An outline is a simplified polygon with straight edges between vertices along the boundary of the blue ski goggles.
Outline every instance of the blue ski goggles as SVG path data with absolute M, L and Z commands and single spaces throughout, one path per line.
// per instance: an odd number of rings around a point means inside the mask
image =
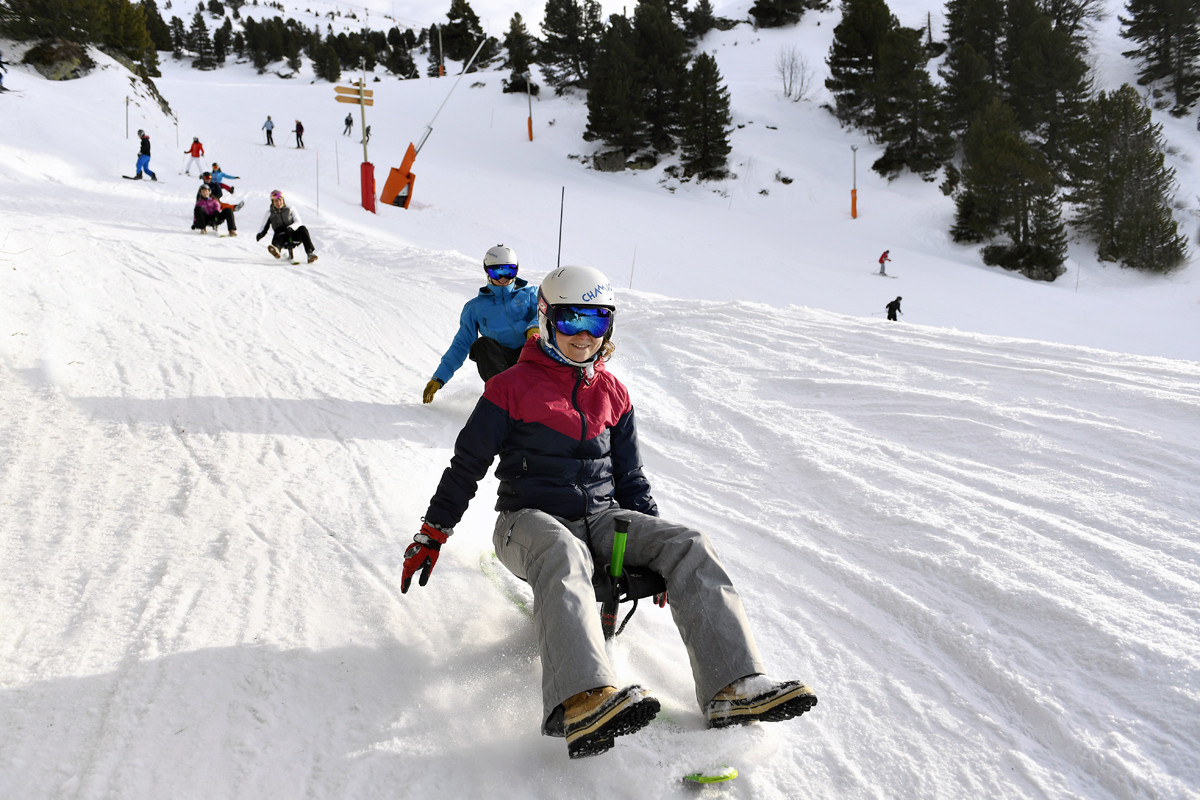
M 554 306 L 552 321 L 556 331 L 565 336 L 573 336 L 585 331 L 596 338 L 602 338 L 611 332 L 613 321 L 613 310 L 607 307 L 589 306 Z
M 486 266 L 485 270 L 489 278 L 494 280 L 509 279 L 514 279 L 518 272 L 518 266 L 515 264 L 498 264 L 500 265 Z

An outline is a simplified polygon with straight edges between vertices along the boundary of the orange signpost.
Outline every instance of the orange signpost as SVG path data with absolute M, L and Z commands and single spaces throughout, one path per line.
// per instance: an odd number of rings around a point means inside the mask
M 412 196 L 412 191 L 416 176 L 410 171 L 417 155 L 417 149 L 411 142 L 399 168 L 392 168 L 382 190 L 380 200 L 383 204 L 396 206 L 408 209 Z
M 380 200 L 385 204 L 408 209 L 412 198 L 412 193 L 415 177 L 411 170 L 416 157 L 432 132 L 433 124 L 464 75 L 468 72 L 487 40 L 485 36 L 480 42 L 475 52 L 463 68 L 454 84 L 426 127 L 423 136 L 417 144 L 410 143 L 400 167 L 391 169 L 380 196 Z

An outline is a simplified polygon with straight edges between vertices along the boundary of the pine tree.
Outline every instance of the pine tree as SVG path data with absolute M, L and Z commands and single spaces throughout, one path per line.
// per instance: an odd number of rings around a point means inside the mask
M 223 24 L 213 33 L 213 42 L 215 58 L 219 64 L 224 64 L 227 56 L 231 48 L 233 32 L 231 19 L 225 18 Z
M 184 51 L 188 49 L 187 32 L 181 19 L 177 16 L 173 16 L 170 22 L 170 26 L 172 43 L 172 54 L 175 59 L 182 59 Z
M 216 62 L 212 42 L 202 13 L 198 10 L 194 14 L 191 27 L 188 32 L 188 47 L 195 55 L 192 64 L 193 68 L 205 70 L 216 69 Z
M 883 0 L 842 0 L 842 20 L 835 29 L 827 60 L 831 75 L 824 84 L 834 95 L 837 118 L 845 124 L 873 129 L 878 120 L 879 96 L 877 90 L 880 50 L 885 39 L 898 23 Z
M 716 27 L 716 17 L 710 0 L 698 0 L 695 8 L 685 16 L 685 33 L 692 41 L 696 41 Z
M 333 44 L 329 40 L 334 37 L 328 37 L 325 41 L 314 48 L 311 54 L 315 75 L 331 83 L 335 83 L 341 79 L 341 61 Z
M 643 82 L 643 94 L 645 101 L 646 132 L 650 145 L 660 152 L 670 152 L 674 150 L 679 123 L 678 119 L 682 88 L 687 77 L 687 42 L 681 30 L 675 25 L 662 0 L 640 0 L 635 10 L 633 25 L 634 50 Z
M 1044 14 L 1034 0 L 1010 0 L 1008 30 L 1004 55 L 1008 103 L 1017 114 L 1018 123 L 1037 143 L 1057 175 L 1064 175 L 1076 145 L 1075 134 L 1082 129 L 1082 117 L 1091 88 L 1082 42 L 1054 28 L 1051 18 Z
M 442 39 L 446 58 L 465 63 L 474 53 L 485 36 L 478 17 L 471 8 L 467 0 L 452 0 L 447 15 L 448 22 L 442 27 Z
M 727 158 L 731 150 L 729 138 L 731 121 L 730 94 L 724 85 L 715 58 L 703 52 L 694 61 L 689 71 L 680 112 L 681 126 L 680 142 L 681 162 L 686 175 L 697 175 L 702 179 L 718 179 L 727 176 Z
M 1166 272 L 1182 263 L 1186 256 L 1186 239 L 1178 233 L 1177 223 L 1171 211 L 1172 196 L 1175 186 L 1174 171 L 1165 166 L 1161 126 L 1153 123 L 1151 113 L 1132 86 L 1127 84 L 1110 93 L 1101 92 L 1088 107 L 1089 137 L 1080 149 L 1075 191 L 1070 197 L 1076 204 L 1075 225 L 1096 240 L 1099 259 L 1107 261 L 1119 261 L 1125 266 L 1147 271 Z
M 956 242 L 979 242 L 997 235 L 1006 214 L 1006 204 L 1026 164 L 1036 158 L 1036 153 L 1023 139 L 1013 111 L 1002 101 L 994 99 L 976 118 L 968 129 L 963 143 L 964 151 L 961 186 L 956 196 L 956 218 L 951 233 Z
M 805 11 L 805 0 L 756 0 L 749 12 L 757 28 L 771 28 L 782 27 L 798 23 Z
M 503 43 L 507 53 L 507 59 L 504 66 L 509 67 L 514 75 L 527 72 L 537 55 L 537 41 L 528 31 L 520 12 L 514 12 L 508 31 L 505 36 Z
M 173 49 L 173 44 L 170 27 L 160 14 L 155 0 L 143 0 L 143 4 L 146 27 L 156 51 L 165 51 Z
M 955 241 L 983 241 L 1003 234 L 1008 240 L 990 245 L 984 251 L 984 262 L 1021 271 L 1029 277 L 1041 280 L 1051 280 L 1061 273 L 1066 244 L 1053 177 L 1042 154 L 1024 139 L 1013 110 L 1000 100 L 994 100 L 977 117 L 968 129 L 964 142 L 963 182 L 956 197 L 956 218 L 951 233 Z
M 588 122 L 584 137 L 588 141 L 599 139 L 628 153 L 632 153 L 644 147 L 647 141 L 645 134 L 645 109 L 640 64 L 634 50 L 634 36 L 631 24 L 626 17 L 613 15 L 601 41 L 591 74 L 592 84 L 587 96 Z
M 603 27 L 599 15 L 599 3 L 593 0 L 547 0 L 541 25 L 543 39 L 538 55 L 546 81 L 560 94 L 569 86 L 587 87 L 590 67 Z
M 406 31 L 407 37 L 396 28 L 392 28 L 387 35 L 388 52 L 383 61 L 384 66 L 393 74 L 404 78 L 414 77 L 417 71 L 411 53 L 411 48 L 414 43 L 411 31 Z
M 873 170 L 890 179 L 896 177 L 905 167 L 929 182 L 952 154 L 953 144 L 947 131 L 941 108 L 941 99 L 926 70 L 927 52 L 922 43 L 922 30 L 897 26 L 886 36 L 880 48 L 879 68 L 875 90 L 879 96 L 877 127 L 880 141 L 886 145 L 884 154 L 871 166 Z
M 966 130 L 971 121 L 996 98 L 1004 96 L 1003 70 L 1001 60 L 1001 49 L 1004 41 L 1006 12 L 1004 0 L 949 0 L 946 7 L 948 53 L 940 73 L 945 82 L 944 97 L 944 111 L 950 130 L 961 133 Z
M 1138 44 L 1136 49 L 1123 53 L 1128 57 L 1136 58 L 1140 63 L 1138 83 L 1144 85 L 1164 80 L 1175 101 L 1174 113 L 1181 116 L 1200 96 L 1200 0 L 1128 0 L 1126 7 L 1130 17 L 1119 17 L 1122 26 L 1121 36 Z

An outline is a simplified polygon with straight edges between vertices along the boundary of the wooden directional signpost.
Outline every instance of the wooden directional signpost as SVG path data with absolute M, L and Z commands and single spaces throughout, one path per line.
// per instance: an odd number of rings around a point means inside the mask
M 355 82 L 349 87 L 335 86 L 335 98 L 336 102 L 355 104 L 360 106 L 361 125 L 360 129 L 363 134 L 363 161 L 360 172 L 361 182 L 361 199 L 363 208 L 375 214 L 375 187 L 373 167 L 368 158 L 365 113 L 365 106 L 374 106 L 373 91 L 365 89 L 365 82 L 360 80 Z

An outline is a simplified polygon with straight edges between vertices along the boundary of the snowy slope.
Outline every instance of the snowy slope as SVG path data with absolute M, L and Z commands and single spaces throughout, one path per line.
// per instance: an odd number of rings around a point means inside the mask
M 946 201 L 924 185 L 870 184 L 860 149 L 859 185 L 895 198 L 894 219 L 848 219 L 831 154 L 850 140 L 815 109 L 751 99 L 739 114 L 764 121 L 776 106 L 807 121 L 775 132 L 756 121 L 740 148 L 759 159 L 758 182 L 664 190 L 653 176 L 603 176 L 579 168 L 581 106 L 544 97 L 533 144 L 524 139 L 524 101 L 498 94 L 498 72 L 462 81 L 418 160 L 417 200 L 410 211 L 358 209 L 356 140 L 338 137 L 344 110 L 327 84 L 259 78 L 242 66 L 208 74 L 169 65 L 159 85 L 181 119 L 179 133 L 111 64 L 85 80 L 54 86 L 14 68 L 0 126 L 0 510 L 0 796 L 20 798 L 678 797 L 684 768 L 729 759 L 744 769 L 727 797 L 1186 798 L 1200 797 L 1200 489 L 1200 377 L 1191 266 L 1165 280 L 1145 280 L 1076 256 L 1070 274 L 1046 287 L 988 269 L 944 239 Z M 663 719 L 596 760 L 568 762 L 562 741 L 538 736 L 539 674 L 522 591 L 490 559 L 490 477 L 426 587 L 399 595 L 400 560 L 481 385 L 467 367 L 426 407 L 419 393 L 450 338 L 461 303 L 479 283 L 478 257 L 497 240 L 514 244 L 534 281 L 556 262 L 558 201 L 566 186 L 563 258 L 604 267 L 623 288 L 614 365 L 638 407 L 645 458 L 663 514 L 710 532 L 742 593 L 772 672 L 809 681 L 822 702 L 801 720 L 744 731 L 702 731 L 683 650 L 664 611 L 642 608 L 613 653 L 623 678 L 649 685 L 664 702 Z M 447 96 L 447 81 L 379 82 L 371 157 L 380 172 L 397 160 Z M 187 231 L 195 180 L 178 175 L 192 134 L 239 180 L 241 237 L 220 239 Z M 296 268 L 271 259 L 251 235 L 274 187 L 300 206 L 322 259 Z M 160 183 L 122 181 L 137 149 L 123 128 L 127 93 L 132 127 L 151 130 Z M 306 120 L 308 150 L 259 145 L 264 114 Z M 902 291 L 908 318 L 896 325 L 871 312 Z M 871 262 L 890 244 L 899 281 L 870 276 Z M 777 167 L 798 180 L 791 195 L 770 178 Z M 756 52 L 745 30 L 724 51 Z M 900 255 L 922 252 L 924 279 Z

